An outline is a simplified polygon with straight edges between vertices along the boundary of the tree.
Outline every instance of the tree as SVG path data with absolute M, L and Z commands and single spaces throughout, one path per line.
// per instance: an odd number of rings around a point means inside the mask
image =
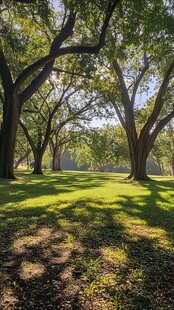
M 69 133 L 66 129 L 63 130 L 59 128 L 60 129 L 55 130 L 53 134 L 50 138 L 49 143 L 53 161 L 52 164 L 52 170 L 55 171 L 61 171 L 61 161 L 64 154 L 67 148 L 67 144 L 70 142 L 70 138 Z
M 73 2 L 68 3 L 65 1 L 67 10 L 69 8 L 69 13 L 68 18 L 65 9 L 65 14 L 58 32 L 56 31 L 55 35 L 50 44 L 50 48 L 49 53 L 30 64 L 19 73 L 13 71 L 9 62 L 8 55 L 9 51 L 6 49 L 5 42 L 0 51 L 0 73 L 4 95 L 1 99 L 3 104 L 3 117 L 0 134 L 0 178 L 14 179 L 15 177 L 13 167 L 15 147 L 17 128 L 22 107 L 27 100 L 31 97 L 47 79 L 52 71 L 55 59 L 64 55 L 86 53 L 93 54 L 98 53 L 105 43 L 106 32 L 110 19 L 115 8 L 119 1 L 119 0 L 110 1 L 107 6 L 104 21 L 101 28 L 98 43 L 87 45 L 89 46 L 73 44 L 66 46 L 62 46 L 73 34 L 73 32 L 77 18 L 78 6 L 73 7 Z M 12 6 L 7 10 L 5 10 L 1 13 L 5 23 L 13 11 L 14 7 Z M 13 29 L 18 30 L 18 21 L 14 20 Z M 25 10 L 31 19 L 33 17 L 29 9 Z M 107 1 L 101 1 L 100 4 L 104 4 L 105 8 Z M 12 55 L 14 53 L 14 44 L 11 48 Z M 37 34 L 41 31 L 38 27 Z M 90 6 L 90 0 L 86 5 Z M 45 34 L 49 34 L 47 30 Z M 29 40 L 33 40 L 31 36 Z M 20 56 L 18 50 L 18 58 Z M 22 22 L 19 26 L 22 27 Z M 26 20 L 26 13 L 24 18 Z M 13 35 L 9 37 L 11 39 Z M 15 74 L 17 74 L 15 79 Z
M 129 178 L 133 178 L 137 180 L 144 180 L 148 179 L 146 172 L 146 162 L 149 154 L 153 147 L 158 134 L 162 129 L 174 116 L 174 111 L 172 111 L 162 119 L 155 125 L 159 116 L 161 110 L 164 103 L 164 97 L 166 93 L 172 74 L 174 66 L 174 61 L 170 64 L 165 73 L 157 94 L 156 93 L 156 97 L 153 110 L 151 114 L 141 130 L 138 136 L 135 123 L 134 109 L 136 93 L 139 85 L 145 73 L 149 67 L 149 61 L 145 53 L 144 56 L 144 65 L 134 84 L 134 85 L 131 97 L 130 97 L 126 83 L 123 76 L 123 73 L 119 64 L 115 59 L 113 65 L 119 81 L 119 85 L 121 92 L 121 97 L 122 104 L 124 108 L 124 119 L 121 113 L 117 103 L 111 98 L 111 100 L 121 123 L 126 132 L 129 145 L 131 164 L 131 173 Z
M 96 108 L 99 99 L 96 94 L 96 96 L 91 97 L 90 94 L 85 93 L 85 97 L 81 89 L 81 93 L 78 93 L 78 98 L 72 97 L 68 99 L 67 105 L 62 106 L 62 110 L 58 112 L 60 113 L 55 119 L 56 123 L 53 130 L 49 140 L 50 148 L 53 158 L 53 171 L 62 170 L 60 165 L 62 157 L 67 148 L 69 147 L 71 148 L 74 142 L 79 135 L 78 131 L 81 131 L 84 125 L 81 124 L 81 122 L 87 122 L 91 121 L 94 116 L 98 115 L 98 111 Z
M 81 135 L 80 140 L 78 143 L 79 145 L 80 143 L 80 147 L 75 147 L 75 158 L 78 165 L 79 166 L 80 166 L 86 163 L 89 165 L 91 170 L 103 172 L 106 170 L 108 164 L 113 163 L 118 163 L 119 153 L 119 145 L 111 135 L 111 130 L 110 132 L 109 127 L 105 128 L 97 129 L 91 129 L 87 130 Z
M 72 83 L 70 78 L 70 82 L 66 85 L 60 85 L 59 89 L 51 81 L 52 88 L 47 91 L 48 85 L 45 90 L 42 86 L 41 90 L 36 93 L 33 99 L 30 103 L 30 107 L 24 110 L 25 114 L 23 120 L 21 118 L 19 121 L 20 126 L 21 126 L 33 152 L 34 158 L 34 167 L 33 174 L 42 174 L 42 159 L 47 146 L 51 135 L 53 131 L 52 126 L 52 122 L 55 115 L 59 109 L 77 90 L 70 89 Z M 27 113 L 28 111 L 30 115 L 28 117 Z
M 140 2 L 134 3 L 133 1 L 128 10 L 124 10 L 125 2 L 121 2 L 122 7 L 119 13 L 120 17 L 119 22 L 115 28 L 113 17 L 113 22 L 109 36 L 109 44 L 104 48 L 102 57 L 104 58 L 103 64 L 104 72 L 100 79 L 102 62 L 101 60 L 98 67 L 100 71 L 98 84 L 101 85 L 101 90 L 105 95 L 106 102 L 111 101 L 119 120 L 126 133 L 129 146 L 131 165 L 131 172 L 128 178 L 138 180 L 145 180 L 149 179 L 146 173 L 146 162 L 149 154 L 152 149 L 158 134 L 164 127 L 174 116 L 174 112 L 172 103 L 165 115 L 161 114 L 167 98 L 167 93 L 171 91 L 174 65 L 171 40 L 173 16 L 169 7 L 162 2 L 148 1 Z M 136 116 L 136 111 L 142 108 L 142 103 L 137 102 L 140 97 L 140 92 L 146 93 L 152 80 L 156 82 L 156 88 L 154 92 L 153 109 L 149 112 L 145 107 L 147 114 L 141 129 L 137 127 Z M 137 10 L 138 5 L 140 10 L 138 15 Z M 162 18 L 163 22 L 161 25 L 160 18 Z

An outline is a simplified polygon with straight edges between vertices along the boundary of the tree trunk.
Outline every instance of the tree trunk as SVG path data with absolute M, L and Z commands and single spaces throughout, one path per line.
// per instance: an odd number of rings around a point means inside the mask
M 105 172 L 106 170 L 106 165 L 100 165 L 102 166 L 98 166 L 98 171 L 101 172 Z
M 0 135 L 0 178 L 9 179 L 16 179 L 16 178 L 14 174 L 14 160 L 15 146 L 17 130 L 18 126 L 19 116 L 19 105 L 18 98 L 7 98 L 3 109 L 3 122 L 1 126 Z
M 53 166 L 52 170 L 55 171 L 59 171 L 63 170 L 61 168 L 61 152 L 57 151 L 57 149 L 55 149 L 53 153 Z
M 158 163 L 160 169 L 161 175 L 161 176 L 165 176 L 166 174 L 163 164 L 164 163 Z
M 148 150 L 148 148 L 145 141 L 138 140 L 136 141 L 129 136 L 128 138 L 129 142 L 130 159 L 131 163 L 131 172 L 129 176 L 128 175 L 128 179 L 137 180 L 137 181 L 142 180 L 149 180 L 151 179 L 147 176 L 146 169 L 146 164 L 149 153 L 147 150 Z
M 39 152 L 35 150 L 33 154 L 34 154 L 34 169 L 32 173 L 35 174 L 43 174 L 42 169 L 42 162 L 43 152 Z
M 14 169 L 17 169 L 20 164 L 26 159 L 28 158 L 28 156 L 31 152 L 31 150 L 28 150 L 26 153 L 17 160 L 14 166 Z M 28 162 L 27 165 L 28 167 Z
M 171 168 L 172 172 L 172 176 L 174 176 L 174 154 L 172 154 L 172 170 Z

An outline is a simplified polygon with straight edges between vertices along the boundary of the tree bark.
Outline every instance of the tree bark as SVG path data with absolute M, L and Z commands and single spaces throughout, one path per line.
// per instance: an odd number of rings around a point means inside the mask
M 161 160 L 157 157 L 159 156 L 155 156 L 156 160 L 160 170 L 161 174 L 161 176 L 165 176 L 166 174 L 164 167 L 163 162 L 161 162 Z
M 17 130 L 18 126 L 19 117 L 18 98 L 13 99 L 12 97 L 6 99 L 3 110 L 3 122 L 1 126 L 0 135 L 0 178 L 9 179 L 16 179 L 15 175 L 14 174 L 14 169 L 13 165 L 14 161 L 15 146 Z
M 131 168 L 131 172 L 127 179 L 138 180 L 147 180 L 151 179 L 147 176 L 146 169 L 146 164 L 149 153 L 148 151 L 147 153 L 147 146 L 145 142 L 138 139 L 134 139 L 131 135 L 127 135 L 129 146 L 130 156 Z
M 52 170 L 55 171 L 62 171 L 61 166 L 61 161 L 62 155 L 61 157 L 61 152 L 56 149 L 55 148 L 53 155 L 53 166 Z
M 43 174 L 42 169 L 42 162 L 43 152 L 34 151 L 33 153 L 34 155 L 34 169 L 32 173 L 33 174 Z

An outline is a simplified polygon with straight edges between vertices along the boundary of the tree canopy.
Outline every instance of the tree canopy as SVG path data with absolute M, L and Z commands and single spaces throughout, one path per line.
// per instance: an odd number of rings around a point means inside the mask
M 130 178 L 141 179 L 146 179 L 146 161 L 159 133 L 174 116 L 173 103 L 173 69 L 174 65 L 173 54 L 173 42 L 174 24 L 173 5 L 172 1 L 143 0 L 139 1 L 117 0 L 102 0 L 95 2 L 88 0 L 82 1 L 63 0 L 59 2 L 59 6 L 56 10 L 52 1 L 12 1 L 4 0 L 1 4 L 1 14 L 0 18 L 1 26 L 0 71 L 1 80 L 0 91 L 1 108 L 0 153 L 0 178 L 15 178 L 13 168 L 17 129 L 21 113 L 38 91 L 50 78 L 55 79 L 55 74 L 57 74 L 59 86 L 63 83 L 61 75 L 62 72 L 67 80 L 70 75 L 75 77 L 76 85 L 80 82 L 84 95 L 91 93 L 91 97 L 100 97 L 101 104 L 97 111 L 104 107 L 107 116 L 113 108 L 120 122 L 124 129 L 128 140 L 131 164 L 131 171 Z M 146 103 L 139 100 L 143 96 L 147 98 Z M 151 82 L 155 85 L 152 91 Z

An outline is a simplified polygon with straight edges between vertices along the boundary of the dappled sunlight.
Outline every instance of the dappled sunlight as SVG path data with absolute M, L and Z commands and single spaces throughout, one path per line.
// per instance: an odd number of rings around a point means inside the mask
M 45 273 L 46 269 L 44 265 L 40 263 L 34 262 L 35 263 L 28 261 L 23 261 L 19 270 L 19 275 L 21 279 L 26 280 L 38 277 L 40 277 Z
M 69 282 L 70 281 L 72 281 L 73 277 L 73 268 L 71 266 L 67 266 L 60 274 L 60 276 L 59 274 L 61 280 Z
M 47 255 L 43 255 L 45 256 L 51 259 L 50 260 L 50 261 L 53 265 L 66 263 L 71 254 L 71 250 L 65 247 L 65 244 L 58 244 L 57 247 L 59 248 L 53 247 L 55 248 L 51 247 L 51 254 L 45 253 Z
M 167 239 L 167 235 L 165 231 L 165 230 L 158 228 L 154 228 L 141 224 L 136 224 L 134 225 L 133 226 L 131 230 L 130 228 L 130 234 L 131 234 L 133 238 L 145 237 L 150 239 L 154 239 L 157 245 L 159 245 L 162 247 L 164 247 L 170 249 L 172 245 Z
M 66 309 L 100 309 L 115 310 L 119 304 L 120 309 L 130 310 L 129 305 L 133 305 L 131 309 L 170 309 L 170 305 L 174 302 L 171 291 L 174 285 L 174 265 L 172 241 L 174 212 L 172 208 L 173 182 L 166 186 L 168 192 L 164 196 L 165 183 L 160 185 L 147 183 L 130 184 L 116 183 L 114 174 L 104 177 L 100 174 L 92 174 L 92 187 L 90 185 L 90 174 L 78 173 L 62 173 L 58 182 L 58 175 L 54 173 L 55 176 L 50 184 L 51 177 L 39 178 L 33 185 L 31 180 L 28 194 L 21 193 L 13 205 L 6 195 L 6 202 L 0 210 L 0 215 L 3 220 L 0 224 L 1 250 L 0 256 L 2 262 L 0 277 L 1 284 L 2 308 L 10 310 L 19 309 Z M 71 183 L 74 177 L 74 183 L 72 187 L 77 189 L 71 191 Z M 62 190 L 61 192 L 56 190 L 59 186 Z M 29 198 L 29 191 L 34 195 Z M 97 187 L 93 187 L 94 180 Z M 82 184 L 77 185 L 80 179 Z M 45 183 L 44 190 L 41 186 Z M 69 178 L 67 189 L 66 183 Z M 13 182 L 12 187 L 17 184 Z M 46 194 L 47 187 L 48 197 Z
M 43 242 L 46 243 L 49 237 L 50 239 L 51 235 L 52 237 L 53 229 L 47 227 L 43 227 L 39 229 L 38 229 L 35 234 L 24 236 L 16 236 L 16 237 L 13 243 L 12 248 L 16 253 L 22 253 L 28 250 L 29 249 L 27 248 L 40 246 Z
M 15 296 L 14 292 L 14 288 L 16 284 L 17 283 L 13 283 L 12 286 L 14 287 L 10 288 L 12 287 L 6 287 L 3 291 L 0 297 L 1 297 L 0 302 L 1 306 L 3 310 L 14 309 L 15 309 L 15 305 L 19 302 L 19 300 L 17 296 Z
M 100 251 L 103 259 L 103 260 L 109 263 L 111 263 L 115 265 L 125 264 L 127 260 L 127 255 L 125 251 L 124 250 L 117 247 L 104 247 L 103 249 L 102 247 Z

